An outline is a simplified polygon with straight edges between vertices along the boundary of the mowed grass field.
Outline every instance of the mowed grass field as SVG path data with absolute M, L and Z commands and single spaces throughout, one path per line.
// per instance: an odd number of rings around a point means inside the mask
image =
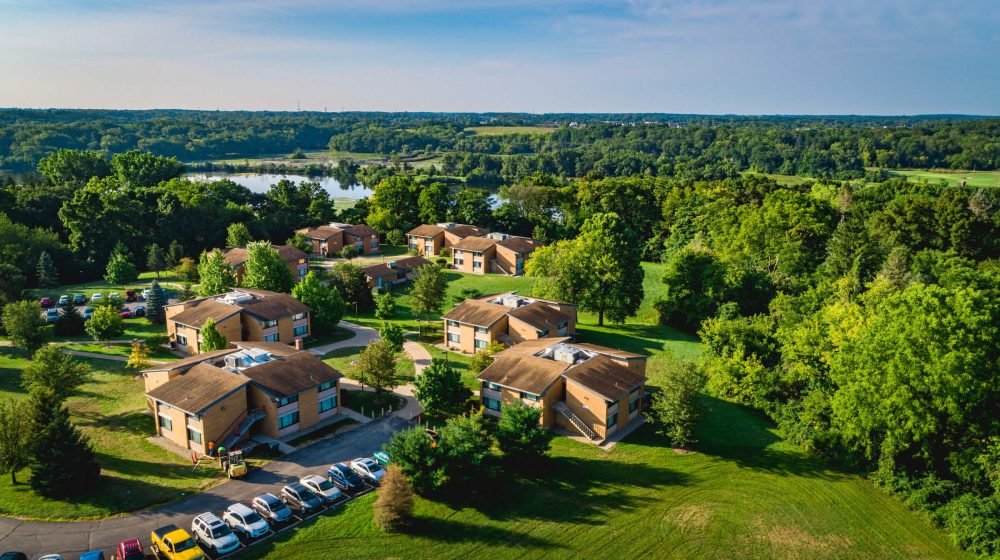
M 925 180 L 932 183 L 944 181 L 950 186 L 960 186 L 962 181 L 966 182 L 966 186 L 979 188 L 1000 187 L 1000 172 L 994 171 L 987 172 L 938 170 L 892 170 L 888 172 L 892 176 L 905 177 L 913 181 Z
M 471 134 L 485 136 L 493 136 L 515 134 L 547 134 L 555 131 L 557 127 L 543 126 L 476 126 L 474 127 L 466 127 L 464 131 Z
M 26 469 L 18 473 L 19 485 L 13 486 L 8 475 L 0 476 L 0 515 L 49 520 L 98 519 L 173 500 L 208 487 L 221 480 L 218 468 L 204 467 L 194 471 L 189 460 L 159 447 L 146 440 L 154 434 L 154 419 L 147 414 L 143 383 L 135 371 L 126 369 L 123 363 L 109 360 L 78 358 L 92 366 L 95 372 L 90 380 L 80 388 L 78 394 L 67 401 L 72 421 L 89 437 L 102 468 L 101 483 L 80 496 L 65 500 L 50 500 L 36 495 L 27 483 L 31 471 Z M 21 375 L 27 361 L 25 352 L 9 347 L 0 347 L 0 398 L 28 398 L 21 386 Z
M 863 479 L 835 471 L 777 437 L 765 419 L 733 404 L 706 397 L 707 416 L 697 432 L 701 442 L 694 453 L 681 455 L 664 446 L 663 439 L 647 425 L 608 452 L 564 438 L 555 438 L 550 462 L 524 479 L 506 476 L 483 487 L 477 496 L 450 503 L 417 499 L 415 526 L 401 534 L 386 534 L 375 528 L 372 518 L 373 494 L 352 502 L 344 508 L 244 552 L 245 558 L 397 558 L 401 559 L 528 558 L 582 558 L 773 559 L 837 559 L 972 558 L 955 550 L 940 532 Z

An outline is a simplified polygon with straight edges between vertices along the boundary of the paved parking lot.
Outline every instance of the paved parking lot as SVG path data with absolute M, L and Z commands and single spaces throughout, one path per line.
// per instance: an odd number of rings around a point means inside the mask
M 103 550 L 107 556 L 122 539 L 137 538 L 148 548 L 151 531 L 170 523 L 189 531 L 194 515 L 206 512 L 220 513 L 233 502 L 249 503 L 253 497 L 266 492 L 279 494 L 282 486 L 309 474 L 319 474 L 324 476 L 330 464 L 367 456 L 387 442 L 393 433 L 410 426 L 405 420 L 395 416 L 387 416 L 345 433 L 298 450 L 249 473 L 245 478 L 226 482 L 207 491 L 163 506 L 120 517 L 90 522 L 54 522 L 20 521 L 8 518 L 0 518 L 0 551 L 19 550 L 34 558 L 45 553 L 62 553 L 66 560 L 76 559 L 80 553 L 95 549 Z

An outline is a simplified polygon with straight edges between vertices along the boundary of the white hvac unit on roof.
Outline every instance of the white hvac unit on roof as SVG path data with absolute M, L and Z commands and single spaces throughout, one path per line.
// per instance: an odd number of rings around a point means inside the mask
M 454 222 L 444 222 L 440 223 L 437 223 L 436 226 L 448 229 L 454 228 L 457 224 Z
M 557 361 L 569 364 L 574 364 L 577 357 L 577 352 L 570 347 L 560 346 L 553 351 L 553 359 Z
M 330 222 L 329 225 L 331 227 L 341 229 L 346 229 L 348 228 L 353 227 L 352 224 L 341 223 L 337 222 Z
M 512 236 L 508 234 L 500 232 L 492 232 L 487 234 L 487 238 L 495 240 L 506 240 L 511 238 Z
M 502 305 L 509 308 L 515 309 L 527 303 L 525 299 L 517 295 L 506 295 L 502 300 Z
M 221 296 L 218 300 L 224 303 L 235 304 L 245 303 L 254 300 L 254 295 L 244 292 L 234 291 Z

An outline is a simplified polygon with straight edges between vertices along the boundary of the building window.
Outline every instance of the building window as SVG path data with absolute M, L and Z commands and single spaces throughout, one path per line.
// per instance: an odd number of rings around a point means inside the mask
M 501 402 L 500 400 L 487 397 L 483 399 L 483 403 L 484 407 L 490 410 L 499 411 L 501 410 Z
M 161 429 L 168 431 L 172 431 L 172 419 L 169 417 L 162 414 L 158 415 Z
M 297 337 L 302 336 L 308 334 L 308 325 L 302 325 L 294 328 L 293 331 L 293 335 Z
M 629 405 L 628 409 L 630 414 L 636 411 L 638 408 L 639 399 L 634 399 L 629 401 Z
M 538 401 L 541 397 L 538 395 L 526 392 L 521 392 L 520 395 L 522 399 L 524 399 L 532 401 Z
M 463 265 L 464 261 L 462 257 L 457 255 L 454 258 L 454 264 L 457 265 Z
M 483 264 L 482 262 L 473 260 L 473 269 L 481 269 Z
M 317 392 L 322 392 L 330 389 L 334 387 L 336 382 L 334 381 L 330 381 L 320 384 L 317 388 Z
M 458 327 L 460 326 L 459 322 L 451 320 L 448 321 L 448 326 L 451 327 Z
M 497 384 L 487 382 L 483 385 L 488 389 L 496 391 L 500 391 L 501 387 Z
M 326 399 L 320 400 L 318 404 L 318 408 L 319 414 L 333 409 L 337 407 L 336 397 L 331 397 Z
M 370 248 L 373 249 L 377 249 L 378 247 L 378 239 L 373 237 L 370 242 Z
M 614 411 L 608 414 L 606 424 L 607 428 L 613 428 L 617 423 L 618 420 L 617 407 Z
M 185 336 L 177 334 L 176 338 L 177 342 L 178 345 L 183 346 L 187 346 L 187 339 Z
M 460 335 L 456 333 L 448 333 L 448 341 L 450 342 L 459 343 L 460 341 Z
M 475 348 L 480 349 L 485 348 L 488 346 L 488 342 L 484 340 L 480 340 L 476 339 L 474 343 Z
M 568 325 L 568 321 L 562 321 L 558 323 L 558 328 L 561 329 L 566 328 Z
M 305 319 L 307 314 L 304 312 L 293 315 L 292 320 L 295 321 Z
M 260 324 L 263 329 L 266 329 L 275 327 L 279 324 L 277 320 L 268 320 L 266 321 L 261 321 Z
M 477 326 L 476 328 L 475 326 L 475 332 L 478 333 L 482 334 L 486 334 L 490 331 L 487 327 L 481 327 Z
M 417 251 L 418 249 L 418 245 L 412 241 L 408 243 L 408 249 L 413 251 Z
M 284 398 L 278 399 L 277 405 L 279 408 L 299 401 L 298 394 L 294 395 L 291 395 Z
M 299 423 L 299 411 L 295 411 L 288 414 L 283 415 L 278 418 L 278 426 L 279 430 L 292 426 Z
M 425 254 L 429 254 L 427 255 L 433 254 L 433 244 L 428 244 L 426 245 L 425 246 Z
M 273 333 L 271 334 L 265 335 L 263 340 L 266 342 L 279 342 L 280 337 L 280 333 Z
M 202 433 L 189 427 L 187 430 L 187 434 L 188 440 L 197 444 L 202 444 Z
M 303 277 L 307 275 L 308 271 L 308 267 L 299 267 L 297 271 L 299 277 Z

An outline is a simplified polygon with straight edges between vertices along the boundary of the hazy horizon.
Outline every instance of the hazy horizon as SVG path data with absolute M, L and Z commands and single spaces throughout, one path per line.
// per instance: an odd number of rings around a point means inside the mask
M 930 0 L 821 0 L 805 3 L 789 0 L 640 0 L 605 2 L 586 0 L 468 0 L 459 7 L 443 0 L 377 0 L 360 5 L 342 0 L 178 2 L 106 0 L 92 2 L 0 0 L 1 106 L 13 108 L 66 108 L 315 111 L 594 113 L 657 113 L 714 115 L 867 115 L 1000 115 L 1000 66 L 995 59 L 1000 43 L 1000 2 L 961 0 L 946 5 Z

